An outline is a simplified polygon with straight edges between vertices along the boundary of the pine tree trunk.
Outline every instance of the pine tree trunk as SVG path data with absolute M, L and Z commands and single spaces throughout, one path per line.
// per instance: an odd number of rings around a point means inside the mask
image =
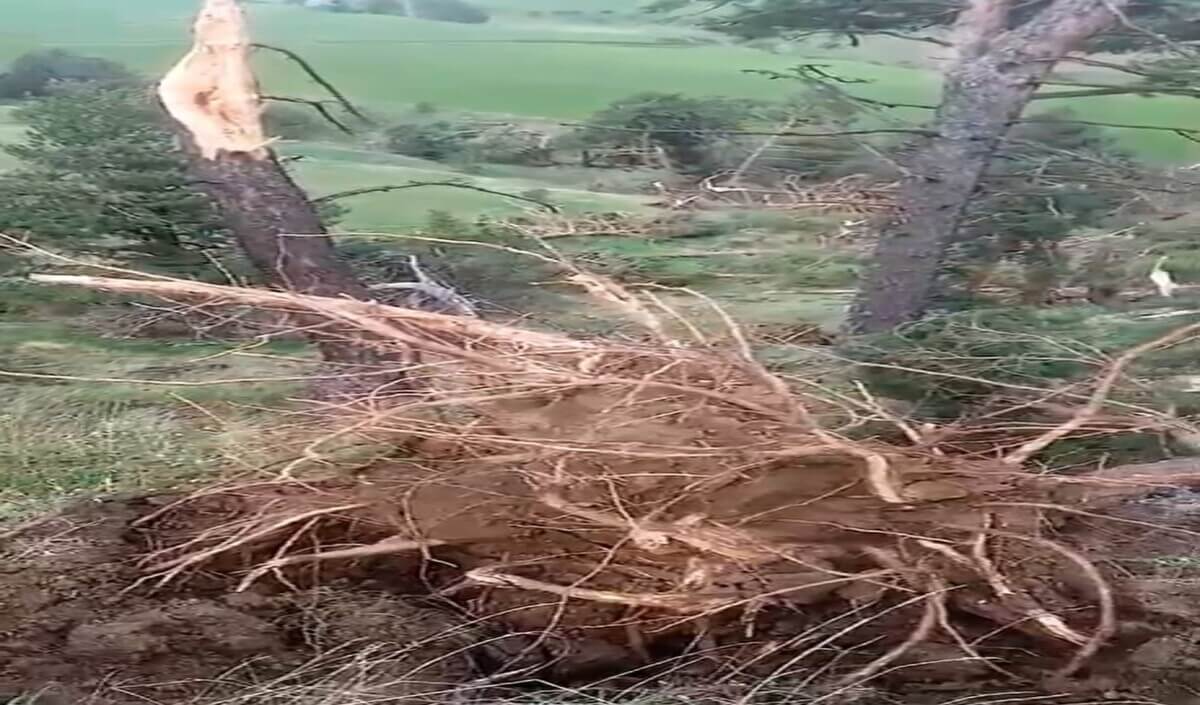
M 1108 27 L 1115 19 L 1112 8 L 1123 8 L 1130 0 L 1059 0 L 1016 29 L 1009 29 L 1009 0 L 974 0 L 962 13 L 956 31 L 957 55 L 945 74 L 942 99 L 932 126 L 933 135 L 919 144 L 905 165 L 907 171 L 899 194 L 897 215 L 882 227 L 870 270 L 862 279 L 850 315 L 849 330 L 864 333 L 881 332 L 923 316 L 932 301 L 945 255 L 954 241 L 964 213 L 1000 143 L 1056 63 L 1085 40 Z
M 1008 81 L 989 56 L 965 61 L 947 76 L 944 97 L 932 129 L 938 136 L 927 138 L 905 166 L 908 171 L 899 195 L 900 212 L 881 229 L 871 268 L 860 286 L 851 318 L 855 332 L 880 332 L 920 317 L 930 303 L 946 250 L 954 239 L 963 214 L 1002 138 L 1030 100 L 1036 84 L 1031 81 Z
M 243 252 L 269 283 L 288 290 L 320 296 L 371 299 L 370 291 L 337 256 L 332 240 L 327 234 L 312 203 L 271 155 L 265 159 L 253 159 L 241 154 L 224 153 L 213 159 L 204 158 L 195 148 L 189 150 L 191 172 L 202 182 L 200 188 L 216 202 L 226 224 Z M 312 336 L 325 360 L 342 366 L 341 372 L 353 372 L 352 366 L 369 373 L 383 362 L 369 347 L 351 344 L 318 333 Z
M 213 159 L 204 158 L 195 148 L 188 150 L 191 170 L 200 183 L 200 188 L 216 202 L 228 228 L 251 263 L 273 284 L 293 291 L 323 296 L 348 296 L 361 299 L 370 298 L 368 289 L 337 256 L 333 243 L 322 223 L 313 204 L 271 155 L 263 159 L 253 159 L 241 154 L 224 153 Z
M 339 258 L 312 202 L 284 170 L 268 146 L 261 119 L 262 104 L 249 63 L 250 44 L 242 11 L 235 0 L 206 0 L 196 22 L 193 50 L 163 78 L 158 89 L 162 104 L 172 118 L 199 187 L 212 197 L 243 252 L 271 284 L 305 294 L 333 297 L 370 298 L 368 289 Z M 323 387 L 321 394 L 363 392 L 396 377 L 397 360 L 382 357 L 368 346 L 354 344 L 322 326 L 309 333 L 326 361 L 336 363 L 335 372 L 364 374 L 360 379 Z

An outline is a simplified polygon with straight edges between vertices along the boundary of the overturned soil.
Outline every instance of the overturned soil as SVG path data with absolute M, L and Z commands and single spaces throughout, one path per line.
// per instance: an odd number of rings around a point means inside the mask
M 309 485 L 270 485 L 211 495 L 179 504 L 171 497 L 120 498 L 84 503 L 20 531 L 0 535 L 0 702 L 36 693 L 42 703 L 258 702 L 343 693 L 373 699 L 445 699 L 452 689 L 531 678 L 626 687 L 666 677 L 744 689 L 768 676 L 804 680 L 824 670 L 832 677 L 812 680 L 812 691 L 836 692 L 836 673 L 854 669 L 905 640 L 922 612 L 909 596 L 866 582 L 820 584 L 829 571 L 850 570 L 850 543 L 842 556 L 828 552 L 808 569 L 768 569 L 716 576 L 708 588 L 750 594 L 785 592 L 787 598 L 683 619 L 681 613 L 463 581 L 464 572 L 495 563 L 532 580 L 612 590 L 669 584 L 672 565 L 612 555 L 607 565 L 620 567 L 596 583 L 570 560 L 612 545 L 595 526 L 545 525 L 506 514 L 512 499 L 493 484 L 488 501 L 443 482 L 415 500 L 411 517 L 449 541 L 444 547 L 284 566 L 247 584 L 248 570 L 280 552 L 280 546 L 247 546 L 163 583 L 145 559 L 194 540 L 257 507 L 300 502 L 310 509 L 334 500 L 367 506 L 380 481 L 363 477 Z M 1075 649 L 1018 623 L 999 628 L 989 617 L 985 586 L 965 578 L 948 605 L 957 630 L 986 661 L 964 659 L 960 646 L 945 638 L 927 639 L 870 682 L 872 688 L 902 688 L 916 702 L 936 702 L 955 690 L 1074 690 L 1114 697 L 1134 694 L 1176 704 L 1200 701 L 1200 492 L 1159 488 L 1105 507 L 1103 515 L 1081 511 L 1043 524 L 1045 535 L 1071 544 L 1102 570 L 1121 618 L 1116 632 L 1084 670 L 1069 682 L 1043 679 Z M 1096 621 L 1094 584 L 1068 565 L 1031 553 L 1005 555 L 997 546 L 996 562 L 1026 561 L 1023 574 L 1041 573 L 1045 579 L 1030 591 L 1042 606 L 1076 625 Z M 391 535 L 385 519 L 354 508 L 287 549 L 316 551 Z M 724 511 L 750 517 L 777 506 L 781 486 L 731 486 Z M 825 545 L 841 538 L 837 524 L 861 509 L 851 496 L 797 533 Z M 926 485 L 950 523 L 958 497 L 945 486 Z M 809 477 L 804 490 L 817 498 L 837 490 Z M 786 511 L 768 528 L 786 531 Z M 885 518 L 896 527 L 908 506 Z M 803 668 L 786 666 L 805 651 Z M 872 608 L 878 617 L 858 621 Z
M 344 688 L 379 686 L 379 694 L 394 697 L 435 692 L 470 681 L 482 666 L 474 660 L 487 650 L 470 648 L 483 634 L 449 613 L 368 581 L 333 583 L 294 593 L 276 590 L 233 593 L 218 575 L 161 590 L 138 584 L 137 558 L 146 548 L 147 536 L 131 529 L 132 522 L 155 508 L 162 500 L 141 498 L 86 502 L 5 539 L 0 547 L 0 702 L 36 693 L 38 703 L 77 703 L 174 702 L 244 698 L 260 701 L 339 683 Z

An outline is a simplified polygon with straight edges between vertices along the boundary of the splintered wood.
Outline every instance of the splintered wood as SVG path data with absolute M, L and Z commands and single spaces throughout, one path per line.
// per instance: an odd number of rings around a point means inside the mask
M 255 159 L 266 159 L 269 155 L 261 120 L 262 103 L 249 59 L 251 47 L 244 14 L 236 0 L 207 0 L 194 25 L 192 50 L 160 81 L 158 93 L 164 107 L 191 135 L 204 158 L 214 159 L 222 152 L 243 154 Z

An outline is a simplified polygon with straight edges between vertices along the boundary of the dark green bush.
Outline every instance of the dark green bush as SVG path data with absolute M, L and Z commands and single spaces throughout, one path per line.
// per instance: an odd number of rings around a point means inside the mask
M 136 80 L 135 75 L 122 65 L 106 59 L 81 55 L 62 49 L 49 49 L 28 52 L 15 59 L 7 72 L 0 75 L 0 99 L 17 99 L 48 95 L 55 84 L 61 82 L 87 82 L 109 84 L 127 84 Z

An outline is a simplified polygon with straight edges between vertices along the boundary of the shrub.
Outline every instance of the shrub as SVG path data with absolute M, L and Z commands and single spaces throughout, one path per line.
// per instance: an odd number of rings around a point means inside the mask
M 135 79 L 134 75 L 122 65 L 102 58 L 85 56 L 61 49 L 48 49 L 28 52 L 14 60 L 8 72 L 0 75 L 0 98 L 13 99 L 44 96 L 50 93 L 53 85 L 58 82 L 89 82 L 113 84 L 130 83 Z
M 469 126 L 444 120 L 415 120 L 397 124 L 387 129 L 385 133 L 387 150 L 394 153 L 436 161 L 448 161 L 464 154 L 468 141 L 478 133 Z
M 487 23 L 490 19 L 490 13 L 463 0 L 319 0 L 305 4 L 316 9 L 337 12 L 355 12 L 373 14 L 407 16 L 410 10 L 415 18 L 437 21 L 476 24 Z
M 720 98 L 693 98 L 679 94 L 643 93 L 616 102 L 596 113 L 588 120 L 589 124 L 576 133 L 575 137 L 581 144 L 614 148 L 637 148 L 653 146 L 662 148 L 674 164 L 684 170 L 704 171 L 713 169 L 723 142 L 740 128 L 749 115 L 747 102 Z
M 195 187 L 161 113 L 144 88 L 74 84 L 54 95 L 36 100 L 14 113 L 27 128 L 25 141 L 5 149 L 23 162 L 17 170 L 0 176 L 0 230 L 31 232 L 46 238 L 56 238 L 76 250 L 119 250 L 139 247 L 157 255 L 178 255 L 182 249 L 211 246 L 223 241 L 224 232 L 211 201 Z
M 461 0 L 412 0 L 416 16 L 423 19 L 470 24 L 481 24 L 490 21 L 490 14 L 484 10 Z
M 401 15 L 405 14 L 403 4 L 398 0 L 367 0 L 364 8 L 364 12 L 372 14 L 396 14 Z
M 475 161 L 509 164 L 545 166 L 553 164 L 552 149 L 547 135 L 537 130 L 526 129 L 510 124 L 481 129 L 476 135 L 468 140 L 466 145 L 469 157 Z

